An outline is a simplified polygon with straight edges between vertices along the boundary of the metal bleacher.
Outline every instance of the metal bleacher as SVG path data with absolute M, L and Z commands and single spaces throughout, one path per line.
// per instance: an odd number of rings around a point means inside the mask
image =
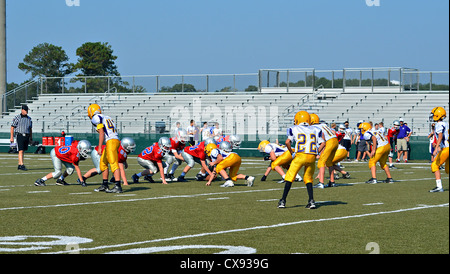
M 340 123 L 348 120 L 353 128 L 359 120 L 378 122 L 384 121 L 385 127 L 391 126 L 393 120 L 403 118 L 418 136 L 426 136 L 429 130 L 428 115 L 433 107 L 442 106 L 448 110 L 448 93 L 442 92 L 394 93 L 359 93 L 354 91 L 350 93 L 336 92 L 323 96 L 319 93 L 313 94 L 240 92 L 236 93 L 194 93 L 170 94 L 166 93 L 148 94 L 137 93 L 95 94 L 64 94 L 40 95 L 28 103 L 30 109 L 29 115 L 33 118 L 33 132 L 58 132 L 62 130 L 71 133 L 92 133 L 93 128 L 87 116 L 87 107 L 92 103 L 97 103 L 102 106 L 103 112 L 115 119 L 120 132 L 125 133 L 149 133 L 155 131 L 155 123 L 161 121 L 166 122 L 166 131 L 170 130 L 179 120 L 185 128 L 193 118 L 199 127 L 203 121 L 221 121 L 221 128 L 237 131 L 241 128 L 253 127 L 253 129 L 284 134 L 286 128 L 290 126 L 297 111 L 304 110 L 317 113 L 322 121 Z M 21 112 L 19 108 L 0 119 L 0 132 L 9 132 L 12 118 Z M 240 114 L 242 119 L 237 118 Z

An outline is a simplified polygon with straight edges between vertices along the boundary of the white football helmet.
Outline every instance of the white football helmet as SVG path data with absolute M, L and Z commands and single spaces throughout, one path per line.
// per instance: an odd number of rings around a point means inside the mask
M 233 148 L 230 142 L 224 141 L 220 143 L 219 148 L 219 149 L 224 151 L 227 152 L 232 152 Z
M 133 139 L 129 137 L 126 137 L 121 140 L 121 145 L 126 152 L 128 153 L 132 153 L 134 152 L 136 148 L 136 144 L 134 140 Z
M 161 137 L 158 142 L 158 145 L 163 152 L 168 153 L 170 151 L 171 147 L 171 142 L 169 138 L 167 137 Z
M 88 159 L 91 153 L 92 149 L 91 143 L 87 140 L 82 140 L 78 142 L 77 147 L 78 150 L 81 156 L 86 159 L 87 157 Z
M 184 129 L 178 129 L 176 133 L 176 137 L 178 140 L 179 141 L 184 144 L 188 141 L 188 135 L 186 130 Z
M 344 124 L 340 124 L 339 127 L 339 132 L 344 133 L 345 133 L 346 128 Z
M 395 120 L 393 123 L 395 129 L 399 129 L 400 125 L 400 124 L 399 120 Z
M 241 144 L 241 138 L 237 135 L 230 135 L 229 140 L 230 144 L 231 144 L 233 149 L 239 149 Z
M 208 138 L 204 141 L 204 145 L 206 148 L 207 145 L 211 143 L 216 144 L 217 144 L 215 140 L 212 138 Z

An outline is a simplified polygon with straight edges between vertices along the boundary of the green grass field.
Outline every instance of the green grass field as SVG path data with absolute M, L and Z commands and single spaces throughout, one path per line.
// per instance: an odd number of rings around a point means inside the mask
M 18 172 L 17 167 L 17 155 L 1 154 L 2 164 L 0 175 L 0 253 L 55 253 L 78 252 L 82 254 L 109 253 L 208 254 L 223 252 L 268 254 L 315 253 L 337 254 L 367 254 L 373 251 L 384 254 L 449 253 L 449 176 L 443 173 L 443 183 L 446 191 L 442 193 L 428 193 L 436 185 L 428 163 L 418 162 L 397 165 L 398 169 L 391 171 L 395 183 L 370 185 L 363 183 L 371 176 L 366 163 L 343 163 L 352 178 L 337 180 L 338 188 L 313 189 L 318 207 L 315 211 L 306 209 L 307 193 L 303 183 L 294 183 L 288 198 L 286 209 L 277 209 L 277 203 L 283 193 L 284 184 L 278 184 L 279 175 L 272 171 L 266 182 L 259 181 L 268 164 L 259 158 L 244 158 L 240 173 L 256 176 L 255 185 L 247 188 L 242 180 L 232 188 L 220 188 L 218 180 L 209 187 L 193 179 L 198 170 L 198 165 L 187 175 L 188 183 L 159 184 L 159 175 L 154 176 L 158 183 L 151 184 L 146 182 L 123 187 L 124 194 L 111 194 L 94 192 L 101 182 L 100 176 L 90 179 L 86 188 L 77 185 L 75 174 L 66 179 L 70 186 L 55 186 L 55 180 L 49 180 L 46 187 L 34 187 L 33 182 L 53 170 L 49 155 L 26 154 L 27 172 Z M 134 155 L 129 160 L 128 177 L 141 170 Z M 93 166 L 89 159 L 80 165 L 84 173 Z M 386 176 L 381 170 L 378 174 L 378 180 L 384 180 Z M 177 170 L 177 176 L 184 166 Z

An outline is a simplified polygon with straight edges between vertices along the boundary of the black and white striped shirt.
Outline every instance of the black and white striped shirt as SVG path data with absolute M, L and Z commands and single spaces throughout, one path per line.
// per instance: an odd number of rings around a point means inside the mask
M 19 115 L 15 116 L 11 125 L 11 126 L 15 128 L 14 131 L 15 134 L 30 134 L 32 129 L 32 121 L 31 117 L 27 116 L 22 116 L 20 113 Z

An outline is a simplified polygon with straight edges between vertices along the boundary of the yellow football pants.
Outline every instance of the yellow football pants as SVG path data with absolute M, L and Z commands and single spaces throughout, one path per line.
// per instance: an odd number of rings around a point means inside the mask
M 327 141 L 326 140 L 326 145 L 324 150 L 322 152 L 318 161 L 317 166 L 318 168 L 325 167 L 329 167 L 333 166 L 333 161 L 334 157 L 339 145 L 337 138 L 333 138 Z
M 440 166 L 445 163 L 445 171 L 448 175 L 449 173 L 449 147 L 447 147 L 443 149 L 437 154 L 435 159 L 431 165 L 431 169 L 433 173 L 437 171 L 438 171 Z
M 287 168 L 292 161 L 292 156 L 290 152 L 288 150 L 281 155 L 274 161 L 271 163 L 271 167 L 273 171 L 277 166 L 281 166 L 285 168 Z
M 237 176 L 241 163 L 241 158 L 238 154 L 234 153 L 232 153 L 219 163 L 216 167 L 216 172 L 218 173 L 223 170 L 227 168 L 230 168 L 229 172 L 229 176 L 231 180 L 235 181 L 237 180 Z
M 391 148 L 389 144 L 386 145 L 381 147 L 377 147 L 374 157 L 369 160 L 369 168 L 370 168 L 376 165 L 377 162 L 379 162 L 382 169 L 384 169 L 386 165 L 390 151 Z
M 110 165 L 111 169 L 112 173 L 113 172 L 119 169 L 118 160 L 118 151 L 120 144 L 120 140 L 116 139 L 111 139 L 106 142 L 106 146 L 102 154 L 100 162 L 100 169 L 102 172 L 108 169 L 108 164 Z
M 285 176 L 285 181 L 293 182 L 294 181 L 297 174 L 303 166 L 304 167 L 305 167 L 303 178 L 305 184 L 309 183 L 313 183 L 313 177 L 315 170 L 315 165 L 316 155 L 314 154 L 296 153 L 295 157 L 292 161 L 290 167 Z
M 332 161 L 332 164 L 335 165 L 340 162 L 347 157 L 347 150 L 345 149 L 338 149 L 336 152 L 334 157 Z

